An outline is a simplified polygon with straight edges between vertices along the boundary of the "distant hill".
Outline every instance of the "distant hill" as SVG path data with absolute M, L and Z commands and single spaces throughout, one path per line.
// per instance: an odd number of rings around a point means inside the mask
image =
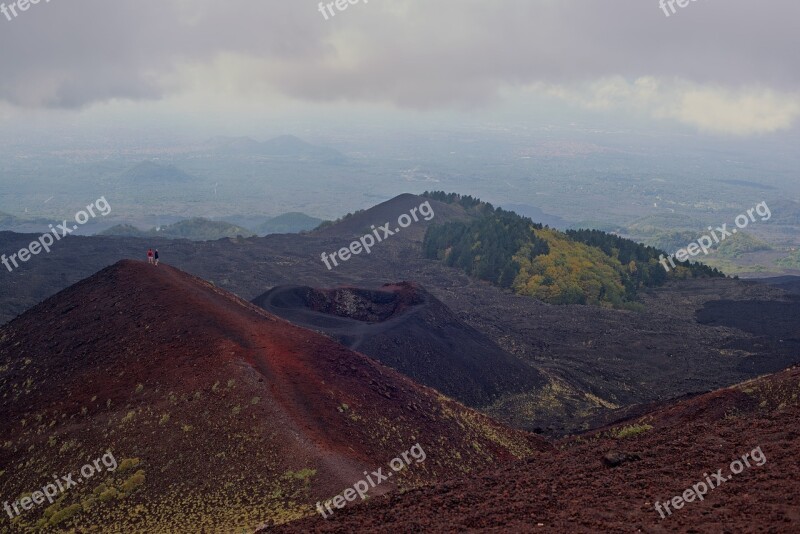
M 206 241 L 224 238 L 234 238 L 238 236 L 248 237 L 253 235 L 253 231 L 222 221 L 214 221 L 203 218 L 195 218 L 181 221 L 174 224 L 148 230 L 141 230 L 129 224 L 117 225 L 102 232 L 98 235 L 134 237 L 156 237 L 172 239 L 187 239 L 195 241 Z
M 277 234 L 298 233 L 312 230 L 322 224 L 323 220 L 298 212 L 290 212 L 278 216 L 267 221 L 255 228 L 257 234 L 262 235 Z
M 97 234 L 99 235 L 114 236 L 137 237 L 149 237 L 152 235 L 151 231 L 146 231 L 129 224 L 118 224 Z
M 173 224 L 147 230 L 143 230 L 129 224 L 122 224 L 114 226 L 97 235 L 136 237 L 157 237 L 171 239 L 187 239 L 195 241 L 217 240 L 222 238 L 249 237 L 254 235 L 287 234 L 305 232 L 317 227 L 323 220 L 297 212 L 280 215 L 273 218 L 269 218 L 253 229 L 225 221 L 218 221 L 201 218 L 196 218 L 180 221 Z
M 193 182 L 195 178 L 173 165 L 165 165 L 149 161 L 144 161 L 129 169 L 123 173 L 122 179 L 125 183 L 132 184 L 152 185 L 161 184 L 179 184 Z
M 347 160 L 346 156 L 337 150 L 308 143 L 294 136 L 284 135 L 262 142 L 246 137 L 216 137 L 210 140 L 205 144 L 205 148 L 218 155 L 243 156 L 256 156 L 276 158 L 283 158 L 297 160 L 307 160 L 325 163 L 341 163 Z
M 735 259 L 745 254 L 757 252 L 773 250 L 771 246 L 762 240 L 755 237 L 748 233 L 740 231 L 735 235 L 718 244 L 717 251 L 721 257 Z
M 230 238 L 240 236 L 248 237 L 254 234 L 252 232 L 244 228 L 221 221 L 213 221 L 203 218 L 194 218 L 187 220 L 178 222 L 167 226 L 161 227 L 156 232 L 157 236 L 172 238 L 182 238 L 192 240 L 214 240 L 224 238 Z
M 470 220 L 479 216 L 479 208 L 474 206 L 466 207 L 461 205 L 445 203 L 438 200 L 416 195 L 405 193 L 365 210 L 360 210 L 354 213 L 349 213 L 336 221 L 326 221 L 313 231 L 313 235 L 328 237 L 357 237 L 371 232 L 371 225 L 380 226 L 387 222 L 391 223 L 390 229 L 394 229 L 399 216 L 409 213 L 412 208 L 416 208 L 425 202 L 429 202 L 434 214 L 430 221 L 426 221 L 422 218 L 401 231 L 394 239 L 401 239 L 422 240 L 426 229 L 432 224 L 440 224 L 444 222 Z
M 16 226 L 25 221 L 15 216 L 4 212 L 0 212 L 0 229 L 10 229 Z
M 429 227 L 424 237 L 423 252 L 427 258 L 442 260 L 447 266 L 457 267 L 477 278 L 553 304 L 590 304 L 619 307 L 629 306 L 635 300 L 638 289 L 662 285 L 667 279 L 704 276 L 721 277 L 722 273 L 698 263 L 679 264 L 668 273 L 659 263 L 660 250 L 597 230 L 570 230 L 562 232 L 548 228 L 527 218 L 469 197 L 441 192 L 425 193 L 429 198 L 462 206 L 480 206 L 482 217 L 468 222 L 450 222 Z
M 669 229 L 670 232 L 677 232 L 682 230 L 695 231 L 699 228 L 705 228 L 706 226 L 702 220 L 688 217 L 684 214 L 670 213 L 660 213 L 652 215 L 648 215 L 635 220 L 629 224 L 623 229 L 623 233 L 629 235 L 658 238 L 664 233 L 664 229 Z
M 696 231 L 688 230 L 676 231 L 666 232 L 662 231 L 652 237 L 645 239 L 645 243 L 655 248 L 673 253 L 678 250 L 697 240 L 700 236 Z
M 723 258 L 735 259 L 749 253 L 773 250 L 769 244 L 745 232 L 739 232 L 735 235 L 730 237 L 713 247 L 712 251 Z M 660 232 L 656 235 L 645 240 L 647 244 L 659 249 L 673 253 L 678 250 L 697 240 L 703 234 L 690 230 L 670 232 Z
M 54 221 L 40 217 L 28 218 L 19 217 L 5 212 L 0 212 L 0 230 L 16 230 L 23 227 L 26 231 L 30 231 L 37 226 L 46 225 Z M 47 231 L 45 229 L 41 231 Z

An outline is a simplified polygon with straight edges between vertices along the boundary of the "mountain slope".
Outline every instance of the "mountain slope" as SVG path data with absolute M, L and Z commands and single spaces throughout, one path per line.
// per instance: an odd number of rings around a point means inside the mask
M 182 532 L 242 530 L 266 522 L 279 522 L 313 513 L 313 502 L 333 496 L 363 477 L 363 471 L 383 464 L 419 442 L 429 458 L 379 488 L 406 487 L 549 448 L 533 436 L 510 430 L 318 334 L 294 326 L 203 281 L 164 265 L 157 267 L 124 260 L 50 298 L 0 329 L 0 419 L 12 422 L 2 428 L 0 494 L 15 500 L 47 484 L 53 473 L 69 473 L 108 450 L 137 472 L 104 473 L 67 491 L 53 507 L 40 506 L 13 521 L 15 531 L 48 524 L 84 531 L 102 527 L 104 532 Z
M 295 233 L 309 231 L 315 228 L 324 221 L 320 219 L 298 212 L 290 212 L 274 217 L 255 228 L 258 235 L 266 235 L 280 233 Z
M 477 278 L 553 304 L 587 304 L 634 308 L 638 290 L 663 285 L 669 278 L 704 277 L 725 277 L 722 273 L 698 263 L 677 264 L 671 270 L 667 264 L 666 254 L 656 249 L 598 230 L 569 230 L 562 232 L 548 228 L 527 218 L 491 205 L 470 196 L 435 191 L 425 193 L 426 197 L 459 206 L 473 206 L 479 210 L 480 217 L 471 221 L 438 222 L 427 229 L 422 247 L 425 258 L 441 260 L 446 265 L 459 268 Z
M 99 235 L 126 237 L 157 237 L 171 239 L 187 239 L 195 241 L 206 241 L 224 238 L 234 238 L 238 236 L 252 236 L 253 232 L 242 227 L 223 221 L 214 221 L 203 218 L 193 218 L 144 231 L 128 224 L 116 225 L 100 233 Z
M 175 239 L 206 240 L 214 240 L 227 237 L 232 238 L 238 236 L 251 236 L 252 232 L 239 226 L 228 223 L 224 221 L 214 221 L 203 218 L 193 218 L 186 220 L 177 222 L 173 224 L 161 227 L 150 231 L 151 235 Z
M 562 441 L 555 451 L 486 471 L 479 476 L 464 477 L 372 501 L 364 505 L 344 510 L 327 521 L 314 517 L 290 523 L 270 532 L 290 533 L 366 531 L 380 533 L 409 532 L 674 532 L 797 532 L 800 521 L 800 467 L 796 461 L 800 445 L 800 367 L 786 371 L 670 405 L 634 420 L 621 422 L 607 429 Z M 683 496 L 701 481 L 707 487 L 702 499 Z M 684 501 L 665 509 L 664 505 L 680 495 Z
M 97 234 L 98 235 L 107 236 L 130 237 L 137 237 L 141 238 L 148 237 L 151 235 L 152 230 L 146 231 L 138 228 L 130 224 L 117 224 Z
M 448 204 L 416 195 L 406 193 L 397 196 L 368 209 L 349 214 L 339 220 L 325 223 L 313 231 L 313 235 L 323 237 L 358 237 L 372 232 L 371 225 L 377 227 L 390 222 L 389 230 L 394 230 L 397 226 L 397 220 L 401 215 L 409 213 L 411 209 L 416 208 L 428 201 L 434 214 L 427 221 L 422 217 L 418 215 L 419 220 L 404 228 L 392 236 L 392 240 L 421 240 L 430 225 L 453 221 L 471 220 L 474 216 L 462 207 Z
M 265 309 L 298 325 L 326 333 L 353 350 L 357 350 L 399 371 L 417 382 L 434 388 L 470 406 L 477 407 L 486 406 L 503 395 L 534 391 L 544 386 L 547 380 L 534 368 L 504 351 L 483 334 L 461 321 L 435 297 L 416 284 L 404 282 L 397 284 L 388 284 L 376 290 L 345 288 L 322 290 L 299 286 L 282 286 L 271 290 L 251 301 Z

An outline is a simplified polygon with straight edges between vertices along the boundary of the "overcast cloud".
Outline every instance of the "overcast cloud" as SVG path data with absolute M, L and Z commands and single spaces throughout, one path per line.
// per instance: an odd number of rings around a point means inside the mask
M 657 120 L 672 120 L 709 132 L 741 135 L 765 133 L 793 127 L 800 115 L 800 67 L 798 63 L 800 4 L 795 0 L 696 0 L 667 19 L 655 0 L 373 0 L 351 6 L 327 22 L 317 10 L 318 2 L 303 0 L 54 0 L 33 5 L 11 22 L 0 15 L 0 99 L 8 108 L 85 108 L 94 104 L 126 100 L 149 102 L 204 94 L 206 99 L 227 98 L 339 102 L 428 110 L 451 108 L 462 110 L 484 109 L 510 93 L 549 95 L 583 108 L 639 113 Z

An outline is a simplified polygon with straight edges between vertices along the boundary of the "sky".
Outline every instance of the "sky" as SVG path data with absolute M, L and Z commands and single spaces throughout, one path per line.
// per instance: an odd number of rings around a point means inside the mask
M 410 116 L 490 116 L 499 112 L 531 116 L 558 109 L 577 117 L 638 118 L 648 124 L 689 128 L 703 135 L 746 138 L 795 130 L 800 120 L 800 33 L 796 29 L 800 8 L 797 0 L 693 0 L 667 16 L 656 0 L 361 0 L 341 11 L 321 13 L 319 2 L 304 0 L 42 0 L 9 18 L 0 13 L 0 129 L 21 125 L 150 123 L 203 124 L 209 129 L 246 130 L 253 121 L 278 121 L 293 117 Z

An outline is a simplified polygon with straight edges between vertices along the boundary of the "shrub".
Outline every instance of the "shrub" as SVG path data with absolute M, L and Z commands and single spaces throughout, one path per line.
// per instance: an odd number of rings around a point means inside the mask
M 136 414 L 135 411 L 129 411 L 126 415 L 121 421 L 121 424 L 125 424 L 132 421 L 134 419 Z
M 117 470 L 120 473 L 125 472 L 134 468 L 139 465 L 141 459 L 137 458 L 126 458 L 121 461 Z
M 651 425 L 647 424 L 636 425 L 629 425 L 615 431 L 614 436 L 618 439 L 622 439 L 634 436 L 648 431 L 653 428 Z
M 145 480 L 145 472 L 142 470 L 138 470 L 137 472 L 125 481 L 122 485 L 122 491 L 126 494 L 130 493 L 140 486 L 144 484 Z
M 317 470 L 308 468 L 297 471 L 288 471 L 284 474 L 284 478 L 289 479 L 294 479 L 303 481 L 308 482 L 312 477 L 316 475 Z
M 88 496 L 85 500 L 81 501 L 81 505 L 83 509 L 83 511 L 89 511 L 96 503 L 97 499 L 92 496 Z
M 74 504 L 70 506 L 59 511 L 55 513 L 51 516 L 49 521 L 49 525 L 53 526 L 58 524 L 74 516 L 77 512 L 82 510 L 82 506 L 79 504 Z
M 100 494 L 99 499 L 102 503 L 119 497 L 119 491 L 114 487 L 112 487 Z

